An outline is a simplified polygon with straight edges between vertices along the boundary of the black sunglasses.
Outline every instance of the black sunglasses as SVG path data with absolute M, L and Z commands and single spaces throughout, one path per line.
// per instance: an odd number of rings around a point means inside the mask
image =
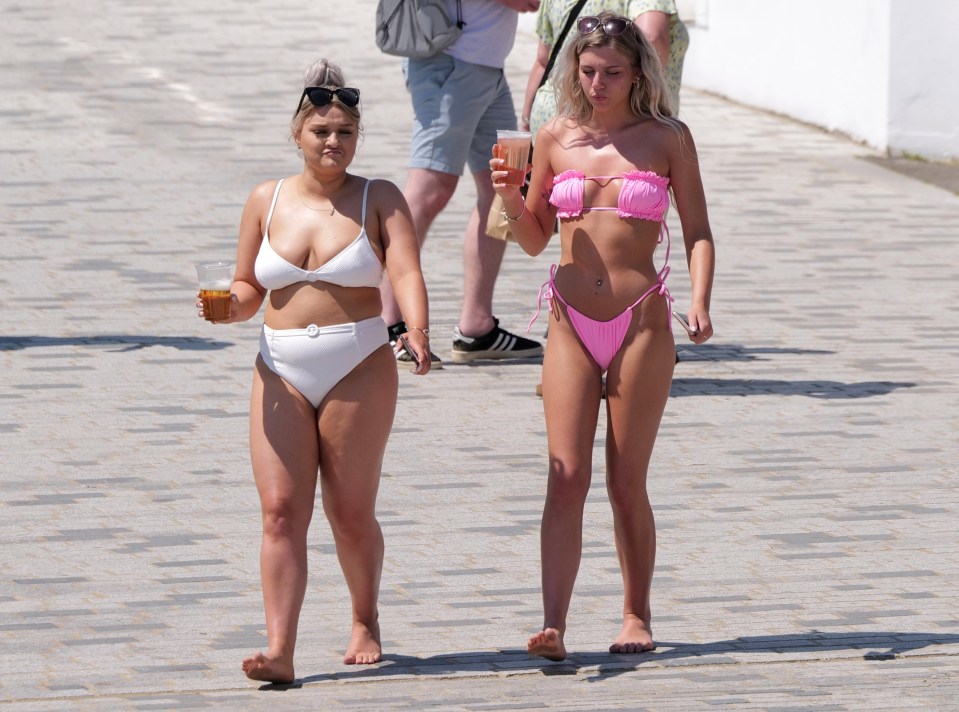
M 324 87 L 306 87 L 300 97 L 295 114 L 299 112 L 304 97 L 308 97 L 313 106 L 320 107 L 328 105 L 333 101 L 334 96 L 344 105 L 351 108 L 356 106 L 359 101 L 360 93 L 358 89 L 349 87 L 344 87 L 336 89 L 332 89 Z
M 577 27 L 580 34 L 587 35 L 601 28 L 604 33 L 609 36 L 616 36 L 622 34 L 632 22 L 628 19 L 614 17 L 603 20 L 594 16 L 582 16 L 577 22 Z

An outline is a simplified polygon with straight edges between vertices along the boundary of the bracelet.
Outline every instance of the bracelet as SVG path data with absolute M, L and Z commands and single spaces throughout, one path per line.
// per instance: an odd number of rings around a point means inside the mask
M 524 200 L 522 212 L 520 214 L 514 217 L 509 216 L 504 208 L 501 212 L 502 216 L 509 222 L 515 222 L 522 218 L 526 211 L 526 205 Z
M 415 330 L 419 331 L 424 334 L 424 335 L 428 341 L 430 337 L 430 332 L 429 328 L 424 329 L 419 327 L 413 326 L 407 326 L 407 331 L 411 331 Z
M 521 122 L 524 123 L 530 123 L 530 116 L 525 116 L 521 117 Z

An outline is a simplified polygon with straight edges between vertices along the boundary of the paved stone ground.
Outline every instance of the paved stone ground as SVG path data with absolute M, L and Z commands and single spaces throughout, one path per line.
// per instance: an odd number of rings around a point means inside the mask
M 402 181 L 411 113 L 396 60 L 379 54 L 372 43 L 373 1 L 361 0 L 342 13 L 318 4 L 170 1 L 156 3 L 36 1 L 4 4 L 0 65 L 0 203 L 3 209 L 0 341 L 0 707 L 19 710 L 298 709 L 766 709 L 775 710 L 954 709 L 959 692 L 959 492 L 956 475 L 959 338 L 956 328 L 959 196 L 872 164 L 877 154 L 835 136 L 692 91 L 683 96 L 683 115 L 697 137 L 718 248 L 714 341 L 701 349 L 685 345 L 654 459 L 651 486 L 660 537 L 653 606 L 659 651 L 636 659 L 603 652 L 617 630 L 620 589 L 602 473 L 602 430 L 598 436 L 582 567 L 570 614 L 570 660 L 557 665 L 527 658 L 521 646 L 540 618 L 537 530 L 544 491 L 544 437 L 536 362 L 453 366 L 419 380 L 403 374 L 400 405 L 381 490 L 380 515 L 388 546 L 381 598 L 386 660 L 374 669 L 346 668 L 338 662 L 348 635 L 346 595 L 322 516 L 311 531 L 311 580 L 301 626 L 296 687 L 259 689 L 238 671 L 241 657 L 264 642 L 257 567 L 258 511 L 246 453 L 246 402 L 259 324 L 213 328 L 193 316 L 194 261 L 232 257 L 241 205 L 255 182 L 297 171 L 297 157 L 285 135 L 303 67 L 319 55 L 334 57 L 363 90 L 366 136 L 355 170 Z M 424 257 L 440 350 L 459 312 L 461 228 L 472 189 L 465 183 L 434 231 Z M 534 260 L 511 248 L 498 284 L 497 313 L 509 329 L 522 327 L 557 246 Z M 532 53 L 532 38 L 523 33 L 508 67 L 518 97 Z M 671 280 L 681 304 L 689 291 L 681 258 Z

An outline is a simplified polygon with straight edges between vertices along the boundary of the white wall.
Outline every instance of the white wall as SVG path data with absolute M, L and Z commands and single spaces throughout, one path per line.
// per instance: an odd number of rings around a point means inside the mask
M 953 0 L 894 0 L 891 24 L 896 30 L 890 58 L 890 93 L 893 98 L 889 108 L 889 144 L 894 148 L 930 157 L 959 157 L 959 2 Z M 934 12 L 916 13 L 934 5 Z
M 683 85 L 711 91 L 740 102 L 778 112 L 852 136 L 880 149 L 918 153 L 932 158 L 959 157 L 959 4 L 953 0 L 805 0 L 802 4 L 788 0 L 696 0 L 693 13 L 686 1 L 682 14 L 690 19 L 690 46 L 684 68 Z

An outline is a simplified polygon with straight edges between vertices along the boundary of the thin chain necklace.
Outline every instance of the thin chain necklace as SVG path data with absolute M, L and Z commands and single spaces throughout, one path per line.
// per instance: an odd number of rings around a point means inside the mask
M 329 208 L 315 208 L 311 206 L 304 200 L 300 186 L 300 181 L 298 178 L 297 183 L 297 194 L 302 204 L 309 209 L 315 212 L 324 212 L 331 216 L 335 214 L 335 208 L 332 204 L 332 200 Z

